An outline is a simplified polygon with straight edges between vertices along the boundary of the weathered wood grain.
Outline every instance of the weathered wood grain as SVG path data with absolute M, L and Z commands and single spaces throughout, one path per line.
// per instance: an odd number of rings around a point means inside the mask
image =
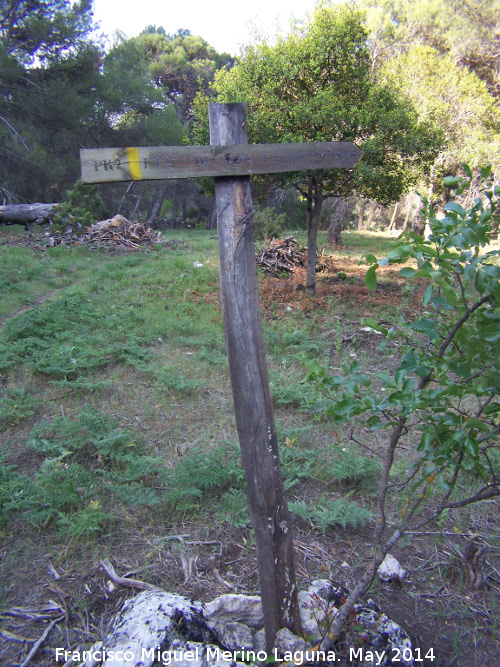
M 324 142 L 315 143 L 202 146 L 82 149 L 80 153 L 83 182 L 94 183 L 140 180 L 221 176 L 232 176 L 309 170 L 314 169 L 355 168 L 362 154 L 358 147 L 348 142 Z
M 0 206 L 0 224 L 25 224 L 46 222 L 53 218 L 57 204 L 51 204 L 35 203 L 33 204 L 17 204 Z
M 267 368 L 260 310 L 253 230 L 253 208 L 249 176 L 215 178 L 220 259 L 220 292 L 236 422 L 246 479 L 248 507 L 255 533 L 259 567 L 260 589 L 263 608 L 267 650 L 271 651 L 277 631 L 284 626 L 297 632 L 300 625 L 293 558 L 292 524 L 284 493 Z M 209 106 L 210 128 L 211 144 L 246 143 L 245 104 L 213 104 Z M 234 147 L 235 153 L 241 150 L 239 145 Z

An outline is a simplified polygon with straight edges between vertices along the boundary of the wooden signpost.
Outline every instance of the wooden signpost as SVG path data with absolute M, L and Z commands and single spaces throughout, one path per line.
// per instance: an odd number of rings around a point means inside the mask
M 362 153 L 354 144 L 346 142 L 325 142 L 315 143 L 273 144 L 204 146 L 83 149 L 80 152 L 83 182 L 98 183 L 121 181 L 169 179 L 200 177 L 237 176 L 317 169 L 354 168 L 358 162 Z
M 246 112 L 244 104 L 210 104 L 209 111 L 211 147 L 124 148 L 81 150 L 82 180 L 91 183 L 136 180 L 214 176 L 220 256 L 220 293 L 236 421 L 246 479 L 248 506 L 255 533 L 267 650 L 270 655 L 277 631 L 283 627 L 300 632 L 300 624 L 293 558 L 292 524 L 284 493 L 268 376 L 260 311 L 253 231 L 253 209 L 249 174 L 272 173 L 313 169 L 354 168 L 361 157 L 361 151 L 351 143 L 335 143 L 248 145 L 246 131 Z

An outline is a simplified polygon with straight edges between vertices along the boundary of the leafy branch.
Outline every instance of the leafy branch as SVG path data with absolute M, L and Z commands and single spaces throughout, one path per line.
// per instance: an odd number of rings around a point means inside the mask
M 378 372 L 375 384 L 355 361 L 345 376 L 330 376 L 325 368 L 311 366 L 307 380 L 313 383 L 328 400 L 322 410 L 324 417 L 351 424 L 349 434 L 353 441 L 356 427 L 387 430 L 387 444 L 382 455 L 383 464 L 378 486 L 377 510 L 372 561 L 336 617 L 321 647 L 326 650 L 334 644 L 353 606 L 370 585 L 385 557 L 406 532 L 424 527 L 441 516 L 444 511 L 462 508 L 500 495 L 500 462 L 499 443 L 500 402 L 496 400 L 500 392 L 500 280 L 499 251 L 487 249 L 493 231 L 498 228 L 500 187 L 494 185 L 490 177 L 490 168 L 481 169 L 481 188 L 467 211 L 455 200 L 445 205 L 445 218 L 437 219 L 428 201 L 424 199 L 424 213 L 429 231 L 426 237 L 410 232 L 404 232 L 384 259 L 378 260 L 370 253 L 363 258 L 370 264 L 364 281 L 369 289 L 377 289 L 376 271 L 380 265 L 413 263 L 400 269 L 400 275 L 408 280 L 419 279 L 427 284 L 422 297 L 423 310 L 419 319 L 408 322 L 401 317 L 396 328 L 387 328 L 371 318 L 365 322 L 384 336 L 385 347 L 398 338 L 401 361 L 393 373 Z M 390 481 L 397 454 L 407 440 L 415 442 L 405 480 L 396 485 Z M 389 522 L 386 513 L 389 492 L 408 488 L 408 498 L 397 521 Z M 448 177 L 444 183 L 459 195 L 470 189 L 473 178 L 469 166 L 463 165 L 466 178 Z

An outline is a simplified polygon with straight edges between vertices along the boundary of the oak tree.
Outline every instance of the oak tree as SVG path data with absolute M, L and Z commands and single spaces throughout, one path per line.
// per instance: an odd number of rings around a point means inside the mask
M 267 178 L 275 188 L 291 184 L 305 200 L 308 243 L 306 293 L 314 295 L 316 288 L 316 260 L 317 234 L 324 200 L 331 197 L 345 197 L 357 192 L 383 203 L 395 202 L 414 182 L 419 172 L 434 156 L 440 144 L 440 133 L 427 124 L 419 122 L 416 112 L 408 101 L 396 96 L 389 87 L 374 81 L 370 73 L 371 60 L 362 13 L 348 5 L 336 6 L 319 6 L 304 23 L 296 23 L 288 36 L 278 36 L 273 44 L 266 42 L 248 47 L 235 67 L 216 74 L 211 96 L 220 102 L 247 102 L 249 142 L 253 143 L 319 141 L 353 141 L 365 153 L 356 170 L 340 169 L 333 171 L 294 172 Z M 203 126 L 210 94 L 197 97 L 195 138 L 201 143 L 207 140 Z

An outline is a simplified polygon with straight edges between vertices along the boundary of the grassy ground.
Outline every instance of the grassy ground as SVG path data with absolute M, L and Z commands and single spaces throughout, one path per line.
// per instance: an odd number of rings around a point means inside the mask
M 38 607 L 53 599 L 65 617 L 56 624 L 31 663 L 51 666 L 54 646 L 80 648 L 98 639 L 131 589 L 111 586 L 98 563 L 108 557 L 118 572 L 206 601 L 224 592 L 254 592 L 258 586 L 254 543 L 245 505 L 244 482 L 238 454 L 219 303 L 217 244 L 213 233 L 189 230 L 166 235 L 184 243 L 148 252 L 114 256 L 81 248 L 40 250 L 23 244 L 23 232 L 0 233 L 0 553 L 0 602 L 4 665 L 20 664 L 45 627 L 41 621 L 8 614 L 15 607 Z M 375 488 L 379 467 L 378 459 L 342 440 L 344 433 L 313 416 L 320 397 L 303 382 L 309 360 L 326 361 L 333 369 L 346 367 L 355 357 L 371 370 L 386 369 L 395 360 L 379 349 L 375 333 L 361 330 L 364 316 L 391 321 L 401 312 L 418 312 L 421 287 L 402 283 L 392 267 L 380 271 L 381 284 L 375 293 L 365 289 L 359 257 L 367 251 L 382 256 L 390 240 L 381 233 L 346 233 L 340 251 L 323 250 L 317 297 L 312 300 L 296 289 L 306 279 L 301 270 L 291 277 L 259 277 L 270 376 L 288 498 L 296 520 L 296 552 L 299 583 L 304 587 L 312 579 L 329 576 L 351 587 L 369 559 Z M 376 583 L 369 594 L 409 632 L 424 656 L 433 647 L 435 660 L 422 663 L 436 666 L 497 664 L 498 587 L 469 590 L 459 554 L 470 537 L 478 533 L 492 547 L 487 567 L 498 569 L 498 504 L 491 502 L 467 512 L 450 513 L 445 523 L 406 538 L 395 553 L 410 573 L 400 586 Z M 372 432 L 369 443 L 374 450 L 382 444 Z

